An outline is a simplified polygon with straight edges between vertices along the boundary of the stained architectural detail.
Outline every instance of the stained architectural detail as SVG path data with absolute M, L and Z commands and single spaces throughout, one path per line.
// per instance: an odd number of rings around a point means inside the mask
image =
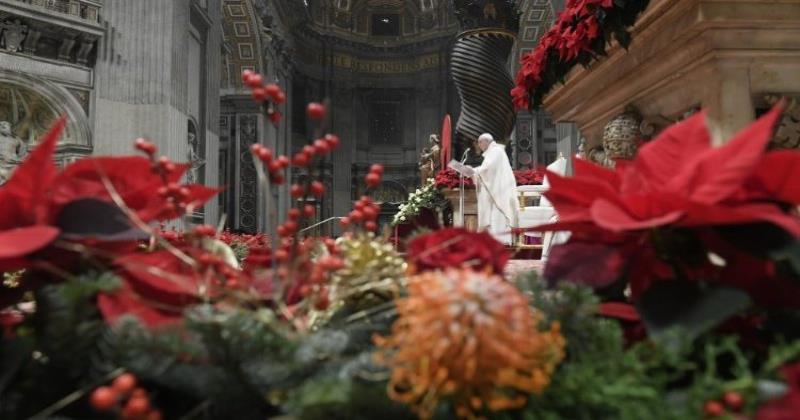
M 258 228 L 258 179 L 252 156 L 250 152 L 250 146 L 258 141 L 258 133 L 257 129 L 258 119 L 256 115 L 239 115 L 237 123 L 239 129 L 237 153 L 238 159 L 239 176 L 236 183 L 238 192 L 238 210 L 237 214 L 238 228 L 247 232 L 256 232 Z
M 20 138 L 13 135 L 10 121 L 0 121 L 0 184 L 4 183 L 9 177 L 14 169 L 21 161 L 27 153 L 27 144 Z

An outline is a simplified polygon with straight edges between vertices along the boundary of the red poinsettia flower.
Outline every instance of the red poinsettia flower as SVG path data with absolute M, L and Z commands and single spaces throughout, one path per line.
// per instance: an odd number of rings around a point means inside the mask
M 537 169 L 529 169 L 527 170 L 520 170 L 514 171 L 514 175 L 516 180 L 516 185 L 539 185 L 543 182 L 545 173 L 543 170 Z
M 149 160 L 142 157 L 95 157 L 83 159 L 69 166 L 61 172 L 55 167 L 53 156 L 57 142 L 63 131 L 66 123 L 65 118 L 60 118 L 23 163 L 15 171 L 7 183 L 0 187 L 0 200 L 3 204 L 0 208 L 0 272 L 27 267 L 31 254 L 46 247 L 61 234 L 80 223 L 74 220 L 65 220 L 66 210 L 72 204 L 69 214 L 79 216 L 82 209 L 97 209 L 107 216 L 109 207 L 117 203 L 112 197 L 119 199 L 144 222 L 177 217 L 176 210 L 169 208 L 158 190 L 168 184 L 178 187 L 177 182 L 189 166 L 174 164 L 174 169 L 162 177 Z M 197 185 L 181 186 L 187 206 L 197 207 L 216 194 L 216 190 Z M 97 202 L 108 203 L 107 207 L 97 206 Z M 72 240 L 77 235 L 66 235 Z
M 756 417 L 757 420 L 792 420 L 796 419 L 800 410 L 800 363 L 793 364 L 784 366 L 781 370 L 789 388 L 788 392 L 780 397 L 766 402 L 757 410 Z
M 765 151 L 780 111 L 776 108 L 742 131 L 722 147 L 713 148 L 701 113 L 668 129 L 656 139 L 642 147 L 631 164 L 619 164 L 615 172 L 575 158 L 575 177 L 568 178 L 551 173 L 547 175 L 552 187 L 546 194 L 559 214 L 561 229 L 565 224 L 587 223 L 614 232 L 639 231 L 663 226 L 690 227 L 765 222 L 774 224 L 800 237 L 800 222 L 776 203 L 800 204 L 800 190 L 796 187 L 787 187 L 784 178 L 765 175 L 773 170 L 768 166 L 779 159 L 787 170 L 800 171 L 800 154 L 794 152 L 773 157 Z M 793 178 L 793 173 L 785 173 L 784 177 Z
M 450 267 L 457 268 L 469 267 L 477 271 L 489 270 L 494 273 L 502 274 L 511 254 L 506 250 L 505 246 L 497 241 L 488 232 L 474 232 L 461 228 L 448 228 L 417 236 L 409 243 L 407 257 L 414 270 L 420 272 L 430 270 L 442 269 Z
M 435 177 L 435 186 L 438 188 L 460 188 L 461 177 L 456 171 L 450 168 L 449 168 L 438 171 Z M 472 178 L 464 177 L 463 180 L 465 188 L 475 187 Z
M 101 293 L 98 297 L 98 307 L 106 320 L 113 323 L 122 316 L 135 316 L 147 326 L 154 327 L 180 321 L 186 308 L 218 297 L 221 290 L 243 289 L 249 285 L 245 273 L 230 266 L 222 259 L 200 249 L 189 247 L 183 247 L 179 249 L 180 254 L 174 250 L 133 253 L 119 258 L 115 262 L 123 282 L 122 287 L 110 292 Z
M 590 278 L 572 263 L 575 251 L 611 268 L 601 276 L 591 276 L 595 286 L 605 286 L 616 280 L 624 270 L 635 298 L 655 280 L 675 278 L 679 269 L 685 277 L 722 281 L 748 290 L 758 302 L 767 305 L 793 305 L 800 302 L 786 294 L 777 297 L 774 290 L 800 290 L 788 280 L 780 278 L 768 262 L 724 246 L 724 241 L 715 240 L 711 227 L 761 223 L 772 224 L 796 237 L 800 236 L 800 220 L 786 210 L 800 202 L 800 188 L 785 180 L 795 178 L 800 170 L 800 152 L 766 152 L 767 146 L 780 111 L 776 108 L 742 131 L 722 147 L 712 148 L 702 113 L 668 129 L 656 139 L 642 147 L 633 162 L 618 162 L 615 171 L 575 159 L 575 176 L 570 178 L 548 173 L 551 189 L 545 194 L 559 213 L 559 222 L 536 230 L 570 230 L 575 235 L 568 243 L 553 250 L 545 272 L 548 277 L 570 276 Z M 692 264 L 665 260 L 662 247 L 657 246 L 666 234 L 673 234 L 676 230 L 685 229 L 728 263 L 723 267 L 717 267 L 707 260 Z M 773 172 L 782 169 L 781 177 Z

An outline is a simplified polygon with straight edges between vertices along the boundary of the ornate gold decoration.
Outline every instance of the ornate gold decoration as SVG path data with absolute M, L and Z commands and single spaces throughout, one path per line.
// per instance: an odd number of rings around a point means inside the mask
M 642 136 L 640 129 L 641 118 L 635 110 L 629 108 L 621 114 L 615 117 L 605 125 L 602 142 L 606 158 L 612 161 L 618 159 L 632 159 L 635 155 L 638 147 L 638 143 Z
M 400 289 L 404 278 L 407 266 L 403 258 L 397 253 L 392 245 L 382 238 L 377 238 L 371 234 L 365 234 L 352 237 L 342 237 L 337 240 L 338 248 L 345 265 L 343 269 L 337 271 L 333 277 L 331 292 L 332 310 L 346 304 L 355 310 L 365 309 L 391 300 L 399 296 Z

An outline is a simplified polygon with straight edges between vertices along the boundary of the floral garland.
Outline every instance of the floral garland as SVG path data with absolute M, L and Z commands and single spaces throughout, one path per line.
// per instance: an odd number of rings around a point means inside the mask
M 626 29 L 634 24 L 637 16 L 647 7 L 649 0 L 631 0 L 625 1 L 603 0 L 569 0 L 564 11 L 559 15 L 555 24 L 541 39 L 535 49 L 521 58 L 520 62 L 521 66 L 516 76 L 516 86 L 511 90 L 512 99 L 517 109 L 537 108 L 541 105 L 543 96 L 549 92 L 558 82 L 562 82 L 567 73 L 577 64 L 587 65 L 593 60 L 605 54 L 605 47 L 613 37 L 626 49 L 632 38 Z
M 407 201 L 400 205 L 398 211 L 393 218 L 392 225 L 396 225 L 408 221 L 412 218 L 420 213 L 424 208 L 433 209 L 439 209 L 444 207 L 447 203 L 440 191 L 434 179 L 429 179 L 425 185 L 419 188 L 409 195 Z

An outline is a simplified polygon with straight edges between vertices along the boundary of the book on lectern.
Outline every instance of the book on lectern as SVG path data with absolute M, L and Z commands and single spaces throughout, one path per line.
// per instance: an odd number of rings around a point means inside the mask
M 448 164 L 448 168 L 450 168 L 454 170 L 460 174 L 465 177 L 470 177 L 474 176 L 475 171 L 472 167 L 465 165 L 455 160 L 451 160 Z

